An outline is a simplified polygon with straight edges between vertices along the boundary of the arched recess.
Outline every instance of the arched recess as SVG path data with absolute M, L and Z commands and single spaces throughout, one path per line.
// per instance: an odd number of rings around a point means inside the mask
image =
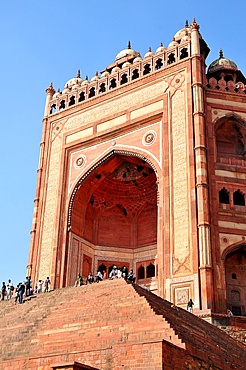
M 215 125 L 216 150 L 217 156 L 217 162 L 233 164 L 236 160 L 241 161 L 237 164 L 241 164 L 242 160 L 246 159 L 246 125 L 245 121 L 238 116 L 234 114 L 230 114 L 218 119 Z
M 226 293 L 226 300 L 227 308 L 231 310 L 234 315 L 246 315 L 246 243 L 241 243 L 230 247 L 225 250 L 222 256 L 222 260 L 224 260 L 225 271 Z
M 121 268 L 124 264 L 127 268 L 136 270 L 137 263 L 149 261 L 156 266 L 157 244 L 157 171 L 153 163 L 142 154 L 120 150 L 115 150 L 110 152 L 85 173 L 77 183 L 70 198 L 68 217 L 68 225 L 69 235 L 66 248 L 66 285 L 72 285 L 77 273 L 82 273 L 85 279 L 85 270 L 83 272 L 84 260 L 88 261 L 86 270 L 91 270 L 94 274 L 103 264 L 107 269 L 114 264 Z M 147 284 L 156 283 L 156 275 Z

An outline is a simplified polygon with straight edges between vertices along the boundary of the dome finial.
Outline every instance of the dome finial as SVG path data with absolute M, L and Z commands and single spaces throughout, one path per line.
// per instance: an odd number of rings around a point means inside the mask
M 54 88 L 53 87 L 53 83 L 51 82 L 49 86 L 46 90 L 47 95 L 48 94 L 51 94 L 53 96 L 55 92 Z
M 223 52 L 222 48 L 220 48 L 219 57 L 219 59 L 223 58 Z
M 185 28 L 188 28 L 189 27 L 188 20 L 186 20 L 185 24 Z
M 77 73 L 77 78 L 80 78 L 80 68 Z
M 129 39 L 128 44 L 128 49 L 131 49 L 131 43 Z
M 191 25 L 191 28 L 194 29 L 199 30 L 200 27 L 197 23 L 195 18 L 194 17 Z

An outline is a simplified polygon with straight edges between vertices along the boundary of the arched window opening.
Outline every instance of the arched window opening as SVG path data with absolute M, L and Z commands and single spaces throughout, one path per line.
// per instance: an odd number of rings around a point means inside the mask
M 151 263 L 147 266 L 146 270 L 147 274 L 146 272 L 146 277 L 149 278 L 154 277 L 155 275 L 155 266 Z
M 127 83 L 128 81 L 127 74 L 123 74 L 121 77 L 121 82 L 120 83 L 121 85 Z
M 233 272 L 231 276 L 232 278 L 232 279 L 236 280 L 237 279 L 237 275 L 234 273 Z
M 50 114 L 52 114 L 56 112 L 56 104 L 52 104 L 54 105 L 51 105 L 50 110 Z
M 175 57 L 174 53 L 170 53 L 172 54 L 169 54 L 167 62 L 168 66 L 169 65 L 175 62 Z
M 116 87 L 117 85 L 116 84 L 116 80 L 114 77 L 110 82 L 109 90 L 110 89 L 112 89 Z
M 75 96 L 72 96 L 70 97 L 69 106 L 71 106 L 75 104 Z
M 216 131 L 216 137 L 217 151 L 218 157 L 223 157 L 240 156 L 238 155 L 244 156 L 245 152 L 245 132 L 244 128 L 239 126 L 235 119 L 226 118 L 219 126 Z
M 90 98 L 95 96 L 95 87 L 93 87 L 89 90 L 89 94 L 88 97 Z
M 163 64 L 162 59 L 158 59 L 156 62 L 155 66 L 155 70 L 158 70 L 162 68 L 163 66 Z
M 223 188 L 219 191 L 219 203 L 226 204 L 230 204 L 229 194 L 229 190 L 228 192 L 227 190 L 225 187 Z
M 133 71 L 132 76 L 132 80 L 139 78 L 139 71 L 140 70 L 136 69 L 134 70 Z
M 143 75 L 145 75 L 151 72 L 150 64 L 146 64 L 144 67 Z
M 60 103 L 59 110 L 65 109 L 65 100 L 62 100 Z
M 146 278 L 145 277 L 145 271 L 144 266 L 141 265 L 138 269 L 138 280 Z
M 99 94 L 100 94 L 106 91 L 105 83 L 101 83 L 103 84 L 100 84 L 99 90 Z
M 187 48 L 182 48 L 184 49 L 181 49 L 180 55 L 180 59 L 184 59 L 184 58 L 188 57 L 188 52 Z
M 240 190 L 239 188 L 238 190 L 233 193 L 233 199 L 234 205 L 245 206 L 245 196 Z
M 79 102 L 81 102 L 85 100 L 85 93 L 83 92 L 81 92 L 79 96 Z

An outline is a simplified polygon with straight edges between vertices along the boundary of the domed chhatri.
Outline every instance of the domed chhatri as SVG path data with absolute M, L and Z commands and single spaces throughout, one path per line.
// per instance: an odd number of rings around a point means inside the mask
M 140 53 L 131 48 L 131 44 L 129 40 L 127 49 L 125 49 L 119 52 L 116 56 L 115 61 L 117 61 L 121 59 L 129 56 L 130 57 L 137 57 L 139 54 Z
M 238 70 L 238 68 L 236 64 L 231 60 L 223 56 L 223 52 L 221 48 L 219 54 L 219 58 L 215 60 L 209 65 L 208 69 L 208 73 L 210 73 L 218 70 L 225 69 Z
M 176 32 L 174 36 L 175 41 L 179 41 L 180 40 L 185 36 L 189 34 L 190 34 L 191 31 L 188 23 L 188 20 L 186 20 L 185 27 Z
M 70 88 L 74 85 L 82 85 L 80 84 L 84 81 L 83 80 L 80 75 L 80 70 L 78 70 L 77 76 L 68 80 L 64 86 L 64 88 L 68 88 L 66 87 Z

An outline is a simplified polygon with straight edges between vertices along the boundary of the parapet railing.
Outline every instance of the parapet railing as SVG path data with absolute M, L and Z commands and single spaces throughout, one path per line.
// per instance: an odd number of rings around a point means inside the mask
M 61 91 L 56 93 L 50 103 L 49 110 L 50 114 L 54 114 L 70 107 L 76 104 L 86 101 L 91 98 L 98 96 L 115 88 L 121 87 L 123 85 L 161 69 L 188 57 L 190 56 L 190 42 L 188 41 L 182 43 L 175 47 L 161 50 L 155 54 L 151 52 L 147 53 L 148 55 L 143 58 L 139 57 L 132 58 L 132 60 L 128 59 L 123 64 L 118 63 L 110 70 L 105 70 L 101 77 L 95 76 L 90 80 L 92 81 L 84 80 L 80 85 L 76 84 L 71 87 L 66 86 L 62 93 Z
M 216 78 L 212 77 L 211 78 L 207 80 L 206 86 L 208 89 L 215 90 L 226 91 L 231 92 L 235 92 L 241 94 L 246 94 L 246 87 L 243 82 L 235 82 L 231 80 L 227 81 L 224 79 L 217 80 Z

